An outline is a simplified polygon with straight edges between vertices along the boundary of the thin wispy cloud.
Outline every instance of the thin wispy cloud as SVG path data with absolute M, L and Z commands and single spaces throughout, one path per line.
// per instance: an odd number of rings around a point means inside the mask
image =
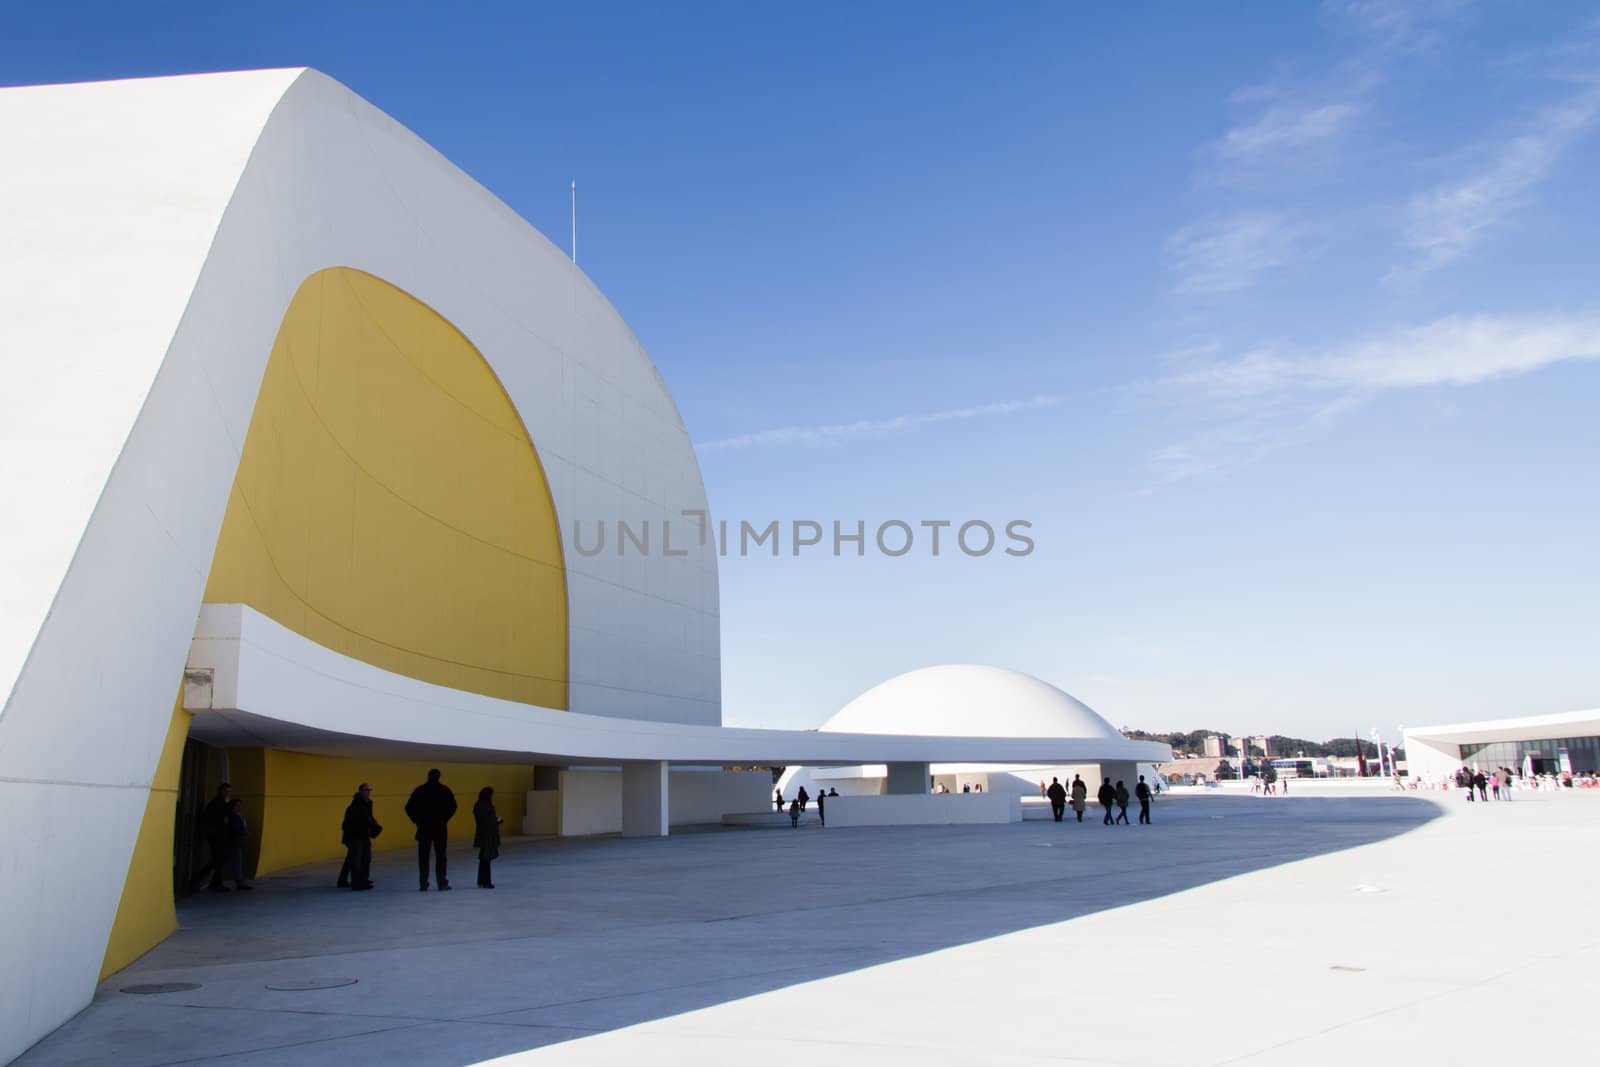
M 1273 104 L 1250 122 L 1229 129 L 1217 144 L 1218 153 L 1229 159 L 1252 162 L 1260 160 L 1267 153 L 1285 149 L 1298 149 L 1329 140 L 1346 130 L 1361 108 L 1352 100 L 1294 106 Z
M 1580 315 L 1444 317 L 1421 325 L 1393 329 L 1320 352 L 1291 354 L 1261 347 L 1169 378 L 1164 384 L 1201 400 L 1218 418 L 1209 430 L 1155 452 L 1151 461 L 1160 484 L 1224 475 L 1287 447 L 1303 444 L 1329 431 L 1342 416 L 1384 392 L 1433 386 L 1467 386 L 1531 373 L 1563 363 L 1600 360 L 1600 312 Z
M 1333 0 L 1324 6 L 1344 24 L 1352 27 L 1385 51 L 1401 53 L 1424 51 L 1434 48 L 1440 43 L 1446 27 L 1458 21 L 1472 6 L 1468 0 Z
M 1449 264 L 1469 252 L 1488 232 L 1530 201 L 1533 189 L 1548 176 L 1571 146 L 1600 119 L 1600 89 L 1590 84 L 1581 92 L 1543 113 L 1516 133 L 1483 152 L 1488 160 L 1465 178 L 1441 184 L 1413 199 L 1405 241 L 1416 257 L 1391 271 L 1389 281 L 1405 281 Z
M 1303 230 L 1282 214 L 1267 212 L 1241 212 L 1199 221 L 1181 229 L 1168 238 L 1167 247 L 1177 279 L 1175 290 L 1181 294 L 1209 296 L 1236 292 L 1250 287 L 1265 273 L 1289 261 Z
M 1037 395 L 1025 399 L 999 402 L 954 409 L 843 423 L 787 427 L 728 437 L 696 444 L 697 450 L 708 451 L 797 445 L 806 446 L 834 444 L 865 436 L 879 436 L 949 422 L 998 417 L 1052 406 L 1060 402 L 1059 396 Z
M 1352 391 L 1311 403 L 1279 405 L 1248 419 L 1236 419 L 1190 439 L 1161 449 L 1151 459 L 1160 482 L 1169 484 L 1196 478 L 1222 475 L 1259 461 L 1277 451 L 1305 443 L 1326 432 L 1345 414 L 1365 402 L 1371 394 Z
M 1440 385 L 1469 385 L 1529 373 L 1560 363 L 1600 359 L 1600 314 L 1573 316 L 1449 316 L 1422 325 L 1397 329 L 1322 353 L 1300 357 L 1284 356 L 1264 348 L 1174 378 L 1175 384 L 1238 397 L 1294 389 L 1374 391 Z

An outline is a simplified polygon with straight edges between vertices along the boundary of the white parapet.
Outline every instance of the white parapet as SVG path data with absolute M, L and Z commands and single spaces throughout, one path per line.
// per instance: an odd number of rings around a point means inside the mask
M 611 768 L 577 768 L 561 771 L 559 790 L 529 792 L 527 832 L 579 836 L 624 832 L 624 775 Z M 667 777 L 667 820 L 673 826 L 719 823 L 725 813 L 757 811 L 770 807 L 771 778 L 767 772 L 673 769 Z M 535 809 L 540 813 L 535 823 Z
M 830 828 L 873 826 L 999 824 L 1020 822 L 1022 818 L 1020 797 L 1015 794 L 963 793 L 959 794 L 927 795 L 894 794 L 875 796 L 849 796 L 829 797 L 826 803 L 826 825 Z

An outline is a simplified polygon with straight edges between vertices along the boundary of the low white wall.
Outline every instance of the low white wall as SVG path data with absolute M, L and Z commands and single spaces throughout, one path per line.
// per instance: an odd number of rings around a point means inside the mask
M 559 832 L 563 837 L 622 832 L 622 777 L 619 770 L 599 769 L 561 771 L 559 801 L 553 801 L 551 791 L 529 793 L 527 832 Z M 771 774 L 765 771 L 683 770 L 672 770 L 669 775 L 669 825 L 717 824 L 724 814 L 771 810 Z M 539 817 L 538 826 L 553 824 L 556 829 L 534 830 L 536 805 L 541 812 L 554 802 L 557 807 L 554 817 Z
M 758 812 L 772 809 L 772 779 L 769 771 L 688 771 L 671 771 L 669 783 L 670 794 L 669 815 L 671 825 L 718 824 L 725 813 Z
M 968 793 L 964 794 L 926 795 L 841 796 L 828 798 L 826 809 L 827 827 L 845 827 L 909 825 L 996 824 L 1022 821 L 1020 797 L 1016 794 Z
M 582 836 L 606 833 L 620 833 L 622 828 L 622 795 L 620 770 L 563 770 L 559 776 L 559 833 L 563 836 Z
M 529 835 L 554 835 L 560 832 L 560 791 L 547 789 L 528 792 L 522 833 Z

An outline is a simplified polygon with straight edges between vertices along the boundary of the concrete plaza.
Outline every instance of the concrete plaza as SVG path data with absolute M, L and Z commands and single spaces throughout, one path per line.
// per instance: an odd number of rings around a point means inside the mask
M 410 850 L 380 857 L 371 894 L 334 891 L 335 863 L 261 879 L 254 893 L 201 894 L 180 903 L 181 932 L 102 986 L 92 1006 L 21 1057 L 19 1064 L 470 1064 L 497 1057 L 528 1064 L 760 1063 L 984 1064 L 1007 1060 L 1105 1064 L 1340 1063 L 1476 1054 L 1513 1057 L 1534 1048 L 1578 1052 L 1586 1041 L 1600 918 L 1592 898 L 1600 857 L 1600 796 L 1522 794 L 1516 802 L 1466 805 L 1458 794 L 1258 797 L 1219 792 L 1157 801 L 1154 826 L 1102 827 L 1092 808 L 1084 823 L 878 829 L 708 830 L 659 839 L 513 840 L 495 867 L 496 891 L 475 890 L 470 852 L 452 853 L 453 893 L 418 893 Z M 121 991 L 145 983 L 193 983 L 197 988 L 142 996 Z

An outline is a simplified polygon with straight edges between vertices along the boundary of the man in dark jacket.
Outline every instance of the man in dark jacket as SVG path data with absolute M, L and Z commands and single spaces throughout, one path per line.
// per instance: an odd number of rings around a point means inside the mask
M 1114 791 L 1114 798 L 1118 808 L 1118 814 L 1113 822 L 1128 825 L 1127 807 L 1131 798 L 1124 781 L 1117 780 Z
M 229 782 L 223 782 L 218 785 L 215 795 L 203 808 L 198 823 L 199 834 L 206 842 L 208 850 L 208 861 L 196 875 L 195 885 L 209 873 L 208 888 L 214 892 L 227 892 L 227 888 L 223 883 L 227 857 L 228 827 L 228 810 L 231 788 Z
M 1146 784 L 1144 776 L 1140 775 L 1134 792 L 1140 807 L 1138 822 L 1142 824 L 1151 824 L 1150 814 L 1151 792 L 1150 787 Z
M 1114 825 L 1112 806 L 1115 799 L 1115 790 L 1109 778 L 1105 778 L 1102 785 L 1097 792 L 1097 800 L 1102 805 L 1104 814 L 1103 825 Z
M 373 817 L 372 790 L 369 784 L 362 782 L 345 812 L 342 824 L 342 841 L 348 850 L 345 865 L 337 885 L 357 891 L 372 889 L 373 884 L 370 878 L 371 842 L 383 829 Z
M 1065 809 L 1067 797 L 1066 790 L 1060 783 L 1058 778 L 1052 777 L 1050 785 L 1046 791 L 1055 821 L 1062 821 Z
M 448 822 L 458 807 L 452 791 L 440 781 L 441 771 L 432 768 L 428 773 L 427 782 L 415 788 L 405 806 L 405 812 L 417 828 L 415 837 L 418 844 L 419 878 L 421 892 L 429 889 L 429 851 L 431 846 L 434 856 L 434 867 L 440 892 L 451 888 L 447 879 L 446 851 Z

